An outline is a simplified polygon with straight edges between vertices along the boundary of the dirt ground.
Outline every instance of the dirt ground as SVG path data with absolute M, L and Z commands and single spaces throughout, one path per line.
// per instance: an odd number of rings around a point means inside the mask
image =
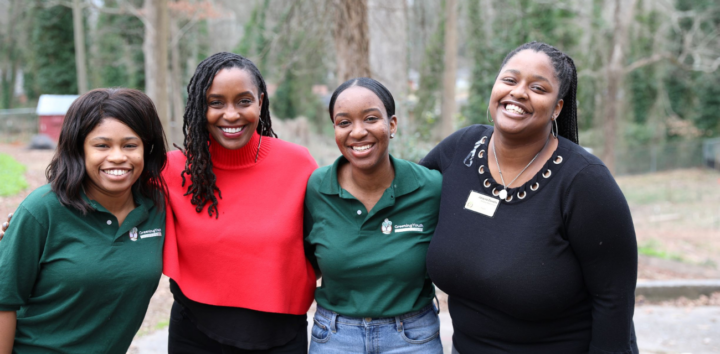
M 636 229 L 638 243 L 641 247 L 638 278 L 651 280 L 670 279 L 691 279 L 720 278 L 720 172 L 698 169 L 690 169 L 636 176 L 624 176 L 617 179 L 628 200 Z M 14 211 L 28 193 L 45 183 L 45 170 L 55 151 L 41 150 L 28 150 L 22 145 L 0 144 L 0 152 L 10 155 L 27 167 L 25 175 L 30 187 L 17 195 L 9 197 L 0 197 L 0 218 Z M 138 335 L 149 333 L 168 325 L 169 313 L 172 296 L 169 291 L 167 278 L 163 277 L 150 305 L 147 315 Z M 711 297 L 694 300 L 680 299 L 661 304 L 668 306 L 696 306 L 720 304 L 720 293 Z M 445 297 L 441 295 L 441 306 L 446 307 Z M 645 299 L 639 298 L 638 305 L 646 304 Z
M 706 169 L 686 169 L 636 176 L 625 176 L 616 178 L 630 205 L 641 255 L 639 271 L 639 279 L 720 278 L 720 172 Z M 656 256 L 648 258 L 648 254 Z

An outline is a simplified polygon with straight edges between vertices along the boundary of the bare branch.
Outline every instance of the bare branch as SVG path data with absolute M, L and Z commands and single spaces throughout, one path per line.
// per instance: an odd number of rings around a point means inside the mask
M 646 58 L 640 59 L 632 63 L 624 68 L 624 74 L 628 74 L 633 71 L 640 68 L 657 62 L 663 59 L 671 59 L 674 57 L 669 53 L 658 53 Z
M 179 30 L 171 40 L 171 46 L 175 46 L 188 30 L 194 26 L 198 21 L 199 20 L 198 16 L 194 15 L 193 16 L 180 30 L 179 28 Z

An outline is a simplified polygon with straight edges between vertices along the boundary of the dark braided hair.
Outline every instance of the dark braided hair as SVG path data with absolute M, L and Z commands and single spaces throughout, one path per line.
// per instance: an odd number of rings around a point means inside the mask
M 533 41 L 522 45 L 510 52 L 505 58 L 502 63 L 501 68 L 514 56 L 519 52 L 525 50 L 531 50 L 544 53 L 550 58 L 555 71 L 556 77 L 560 83 L 560 87 L 558 95 L 558 101 L 563 98 L 564 102 L 561 112 L 557 118 L 558 130 L 558 134 L 578 144 L 577 105 L 577 71 L 573 60 L 566 54 L 554 47 L 545 43 Z
M 220 190 L 216 187 L 216 179 L 210 154 L 208 124 L 206 115 L 208 109 L 206 95 L 207 91 L 212 84 L 214 78 L 219 71 L 226 68 L 239 68 L 249 72 L 259 92 L 263 96 L 260 115 L 260 123 L 257 128 L 257 132 L 262 136 L 278 137 L 273 130 L 269 109 L 269 99 L 265 82 L 260 72 L 253 62 L 241 55 L 225 52 L 221 52 L 208 57 L 199 64 L 187 87 L 188 103 L 183 117 L 184 151 L 186 158 L 186 165 L 181 174 L 183 187 L 185 183 L 185 174 L 190 175 L 190 184 L 185 195 L 192 195 L 191 203 L 196 206 L 196 211 L 201 212 L 207 203 L 211 203 L 207 210 L 211 217 L 215 211 L 216 219 L 218 215 L 218 198 L 222 198 Z

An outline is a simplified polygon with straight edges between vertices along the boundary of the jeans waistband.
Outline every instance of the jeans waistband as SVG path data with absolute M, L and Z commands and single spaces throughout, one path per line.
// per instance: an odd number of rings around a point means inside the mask
M 363 318 L 344 316 L 318 305 L 317 304 L 316 314 L 330 320 L 336 319 L 340 323 L 351 325 L 380 325 L 394 323 L 399 320 L 400 321 L 404 320 L 424 314 L 429 311 L 436 311 L 432 303 L 418 310 L 406 313 L 398 316 L 390 317 L 367 317 Z

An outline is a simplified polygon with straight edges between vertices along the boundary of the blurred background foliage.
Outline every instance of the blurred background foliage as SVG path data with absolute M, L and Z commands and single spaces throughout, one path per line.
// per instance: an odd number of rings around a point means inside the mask
M 88 88 L 118 86 L 147 89 L 156 83 L 159 70 L 148 70 L 148 31 L 161 31 L 168 44 L 167 102 L 155 102 L 167 108 L 168 129 L 179 129 L 186 97 L 185 88 L 198 62 L 214 52 L 230 51 L 247 56 L 257 64 L 269 85 L 272 115 L 279 120 L 302 118 L 308 125 L 283 137 L 292 140 L 327 139 L 332 145 L 332 128 L 327 115 L 327 104 L 333 89 L 343 81 L 342 63 L 356 60 L 338 50 L 344 31 L 359 31 L 359 38 L 368 37 L 370 73 L 391 88 L 396 99 L 401 131 L 393 153 L 417 160 L 444 136 L 438 131 L 441 120 L 451 119 L 455 128 L 486 122 L 489 94 L 505 54 L 524 42 L 536 40 L 553 44 L 573 57 L 579 72 L 578 90 L 580 143 L 607 159 L 610 140 L 613 158 L 629 160 L 616 166 L 619 173 L 632 173 L 633 161 L 655 160 L 656 169 L 666 159 L 697 158 L 702 140 L 720 136 L 720 4 L 715 0 L 344 0 L 211 0 L 0 0 L 0 109 L 34 107 L 39 94 L 78 94 L 72 6 L 81 6 Z M 444 118 L 441 113 L 444 69 L 448 30 L 457 31 L 456 59 L 455 114 Z M 357 6 L 365 27 L 345 28 L 347 18 L 338 15 L 344 1 L 345 10 Z M 168 12 L 167 26 L 149 15 L 154 6 Z M 447 11 L 457 11 L 457 22 L 446 24 Z M 607 91 L 616 84 L 617 92 L 614 96 Z M 182 140 L 176 131 L 170 140 Z M 314 137 L 296 138 L 300 132 Z

